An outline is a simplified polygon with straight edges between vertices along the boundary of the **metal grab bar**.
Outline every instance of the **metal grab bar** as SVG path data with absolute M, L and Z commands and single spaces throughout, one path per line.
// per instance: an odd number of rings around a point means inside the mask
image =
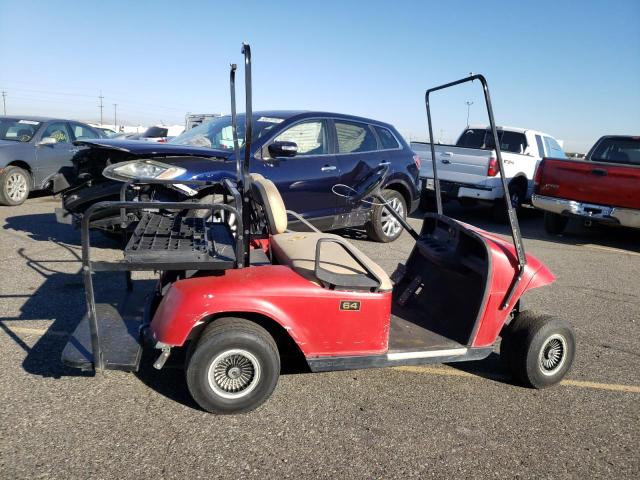
M 104 367 L 97 321 L 90 255 L 90 231 L 89 226 L 91 218 L 98 212 L 109 209 L 139 209 L 163 207 L 169 209 L 186 209 L 190 210 L 207 209 L 212 211 L 219 210 L 224 210 L 236 215 L 238 227 L 242 232 L 242 219 L 236 208 L 223 204 L 208 204 L 176 202 L 158 202 L 106 201 L 97 203 L 88 208 L 82 218 L 81 236 L 82 248 L 82 269 L 87 306 L 92 348 L 94 359 L 94 368 L 101 371 Z M 236 262 L 241 266 L 244 260 L 242 239 L 240 234 L 236 236 Z

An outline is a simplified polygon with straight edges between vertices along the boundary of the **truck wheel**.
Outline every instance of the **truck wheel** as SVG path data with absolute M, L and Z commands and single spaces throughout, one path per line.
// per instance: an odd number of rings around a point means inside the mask
M 568 223 L 569 218 L 558 214 L 544 211 L 544 227 L 546 232 L 550 234 L 557 235 L 562 234 L 566 227 Z
M 275 342 L 268 332 L 257 324 L 241 318 L 225 318 L 216 320 L 207 326 L 187 360 L 186 375 L 187 385 L 192 396 L 199 406 L 208 412 L 220 414 L 230 414 L 247 412 L 256 408 L 268 399 L 275 388 L 280 374 L 280 359 Z
M 509 195 L 512 207 L 516 210 L 520 208 L 524 200 L 526 193 L 520 185 L 517 184 L 509 186 Z M 495 200 L 493 208 L 493 217 L 496 222 L 501 223 L 508 223 L 508 215 L 505 203 L 504 198 L 499 198 Z
M 503 336 L 500 350 L 500 354 L 505 366 L 517 380 L 529 387 L 540 389 L 556 384 L 562 380 L 571 367 L 575 352 L 575 339 L 571 327 L 564 321 L 552 316 L 536 316 L 526 311 L 517 316 L 507 328 Z
M 371 214 L 371 219 L 365 226 L 367 234 L 371 240 L 386 243 L 396 240 L 402 232 L 403 228 L 387 209 L 391 207 L 405 219 L 407 210 L 405 201 L 402 195 L 394 190 L 386 189 L 382 191 L 382 195 L 385 199 L 389 207 L 376 204 L 373 208 Z
M 10 206 L 15 206 L 20 205 L 25 202 L 29 195 L 32 183 L 31 177 L 27 171 L 19 167 L 14 166 L 10 166 L 2 170 L 0 177 L 0 204 Z

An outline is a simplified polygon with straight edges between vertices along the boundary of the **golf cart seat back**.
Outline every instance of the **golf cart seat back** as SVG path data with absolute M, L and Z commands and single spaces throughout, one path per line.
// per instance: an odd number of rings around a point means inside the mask
M 389 277 L 382 268 L 352 245 L 337 235 L 320 232 L 286 232 L 288 223 L 286 209 L 280 193 L 274 183 L 260 175 L 251 174 L 253 191 L 257 201 L 262 205 L 271 235 L 271 244 L 272 254 L 279 264 L 286 265 L 308 280 L 322 286 L 326 283 L 317 277 L 315 268 L 317 243 L 323 238 L 331 241 L 322 244 L 320 252 L 320 260 L 319 265 L 322 269 L 348 280 L 340 286 L 349 289 L 348 276 L 353 277 L 353 287 L 357 286 L 359 278 L 375 276 L 379 282 L 378 291 L 392 291 L 393 285 Z M 345 242 L 354 255 L 350 254 L 344 246 Z

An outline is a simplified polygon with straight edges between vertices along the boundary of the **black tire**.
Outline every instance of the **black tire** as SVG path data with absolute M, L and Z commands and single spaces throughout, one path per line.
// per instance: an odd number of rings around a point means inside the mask
M 544 227 L 546 232 L 553 235 L 558 235 L 563 233 L 568 223 L 569 218 L 555 213 L 544 211 Z
M 437 212 L 437 203 L 435 195 L 433 192 L 424 190 L 421 194 L 420 203 L 420 207 L 423 211 L 430 212 Z
M 267 400 L 277 385 L 280 372 L 280 359 L 275 341 L 265 329 L 254 323 L 240 318 L 221 318 L 208 325 L 189 355 L 186 368 L 186 380 L 191 395 L 201 408 L 211 413 L 224 414 L 244 413 L 253 410 Z M 210 369 L 216 368 L 215 361 L 220 375 L 209 379 Z
M 9 166 L 0 172 L 0 205 L 15 206 L 23 204 L 27 199 L 31 190 L 32 184 L 32 180 L 30 174 L 25 170 L 16 166 Z
M 527 193 L 522 187 L 522 186 L 516 183 L 516 184 L 509 185 L 509 194 L 513 208 L 517 211 L 521 206 Z M 496 222 L 505 224 L 508 223 L 508 214 L 504 199 L 505 198 L 499 198 L 495 200 L 493 207 L 493 218 Z
M 370 239 L 378 242 L 387 243 L 396 240 L 401 234 L 403 229 L 386 210 L 385 206 L 376 204 L 373 208 L 371 214 L 371 220 L 365 226 L 366 232 Z M 389 204 L 396 205 L 396 209 L 401 210 L 402 217 L 406 219 L 407 207 L 403 196 L 395 190 L 385 189 L 381 194 Z
M 526 386 L 538 389 L 544 388 L 557 384 L 563 379 L 570 369 L 575 355 L 575 339 L 572 329 L 565 321 L 549 315 L 538 316 L 528 312 L 521 312 L 506 329 L 503 335 L 500 350 L 501 359 L 514 378 Z

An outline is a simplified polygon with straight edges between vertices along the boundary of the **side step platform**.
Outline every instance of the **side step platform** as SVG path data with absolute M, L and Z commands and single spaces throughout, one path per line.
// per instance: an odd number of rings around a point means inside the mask
M 142 322 L 144 305 L 135 306 L 125 302 L 127 312 L 122 315 L 112 304 L 96 304 L 96 311 L 104 368 L 110 370 L 137 371 L 141 360 L 142 352 L 140 329 Z M 85 315 L 70 338 L 62 353 L 62 361 L 65 365 L 85 371 L 90 371 L 94 369 L 94 361 L 88 315 Z

